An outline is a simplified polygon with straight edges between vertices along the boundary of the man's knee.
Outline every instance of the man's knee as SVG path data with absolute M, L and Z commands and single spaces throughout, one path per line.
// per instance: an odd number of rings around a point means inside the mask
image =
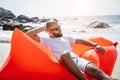
M 102 69 L 100 69 L 93 64 L 95 63 L 89 63 L 86 67 L 85 72 L 92 76 L 99 77 L 98 75 L 100 75 L 105 74 L 100 70 Z
M 91 71 L 95 73 L 96 72 L 100 72 L 101 70 L 97 67 L 96 67 L 94 63 L 90 62 L 92 63 L 88 63 L 85 70 L 87 71 Z
M 62 62 L 62 63 L 71 61 L 72 57 L 71 57 L 69 52 L 63 52 L 60 56 L 59 61 Z
M 69 58 L 70 57 L 70 53 L 68 52 L 63 52 L 60 56 L 60 60 L 61 58 L 64 59 Z

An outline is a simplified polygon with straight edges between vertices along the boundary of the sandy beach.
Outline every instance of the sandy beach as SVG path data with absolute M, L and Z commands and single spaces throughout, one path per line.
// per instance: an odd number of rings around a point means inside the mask
M 10 45 L 11 47 L 10 43 L 0 43 L 0 66 L 2 66 L 2 65 L 9 54 L 10 50 Z M 120 55 L 118 54 L 118 58 L 117 59 L 113 70 L 112 77 L 113 77 L 120 80 Z M 118 35 L 118 33 L 111 34 L 107 33 L 104 35 L 104 33 L 100 35 L 103 36 L 112 40 L 112 41 L 116 41 L 120 43 L 120 38 L 115 35 Z M 118 53 L 120 52 L 120 45 L 117 46 Z M 92 34 L 87 34 L 89 33 L 85 34 L 85 36 L 92 36 Z M 99 35 L 101 34 L 96 34 Z

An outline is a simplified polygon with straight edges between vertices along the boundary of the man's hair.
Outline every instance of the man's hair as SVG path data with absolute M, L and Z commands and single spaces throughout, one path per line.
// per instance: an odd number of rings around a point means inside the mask
M 45 26 L 47 30 L 53 23 L 58 24 L 58 22 L 54 21 L 48 21 L 49 22 L 46 22 Z

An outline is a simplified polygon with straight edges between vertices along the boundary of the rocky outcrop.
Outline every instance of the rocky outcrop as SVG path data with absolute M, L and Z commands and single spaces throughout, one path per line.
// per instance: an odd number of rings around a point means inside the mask
M 49 18 L 43 18 L 39 20 L 42 22 L 46 22 L 50 20 Z
M 26 32 L 32 29 L 34 29 L 34 27 L 30 26 L 23 26 L 25 27 L 21 30 L 24 32 Z
M 40 19 L 37 17 L 29 18 L 29 17 L 24 15 L 20 15 L 16 17 L 14 14 L 13 12 L 12 14 L 12 12 L 1 7 L 0 8 L 0 30 L 2 25 L 2 29 L 5 30 L 14 30 L 15 28 L 19 28 L 21 30 L 25 32 L 29 30 L 34 28 L 34 27 L 30 25 L 24 26 L 24 23 L 40 23 L 38 24 L 46 22 L 52 19 L 48 18 L 46 18 L 44 17 Z M 56 19 L 53 20 L 58 21 Z
M 7 23 L 3 25 L 3 30 L 15 30 L 13 29 L 17 28 L 21 30 L 24 28 L 22 24 L 17 24 Z
M 1 18 L 0 20 L 0 26 L 4 25 L 3 24 L 3 22 Z
M 32 17 L 31 19 L 33 23 L 41 23 L 39 18 L 37 17 Z
M 3 30 L 14 30 L 16 28 L 20 29 L 21 31 L 25 32 L 34 28 L 34 27 L 27 25 L 24 26 L 23 24 L 19 23 L 7 23 L 3 25 Z
M 17 18 L 18 21 L 22 23 L 33 22 L 31 21 L 33 20 L 28 17 L 24 15 L 19 15 Z
M 0 8 L 0 19 L 4 20 L 11 19 L 15 19 L 16 17 L 12 12 L 1 7 Z
M 105 28 L 112 27 L 107 24 L 107 23 L 96 21 L 95 21 L 91 23 L 86 27 L 91 28 Z

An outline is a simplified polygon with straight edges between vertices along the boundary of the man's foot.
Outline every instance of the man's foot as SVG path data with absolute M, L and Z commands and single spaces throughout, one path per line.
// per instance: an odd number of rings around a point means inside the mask
M 89 63 L 86 67 L 86 71 L 85 72 L 91 76 L 97 79 L 98 80 L 117 80 L 119 79 L 115 79 L 106 74 L 92 63 Z
M 115 79 L 107 75 L 104 77 L 102 77 L 104 78 L 99 80 L 117 80 L 119 79 Z

